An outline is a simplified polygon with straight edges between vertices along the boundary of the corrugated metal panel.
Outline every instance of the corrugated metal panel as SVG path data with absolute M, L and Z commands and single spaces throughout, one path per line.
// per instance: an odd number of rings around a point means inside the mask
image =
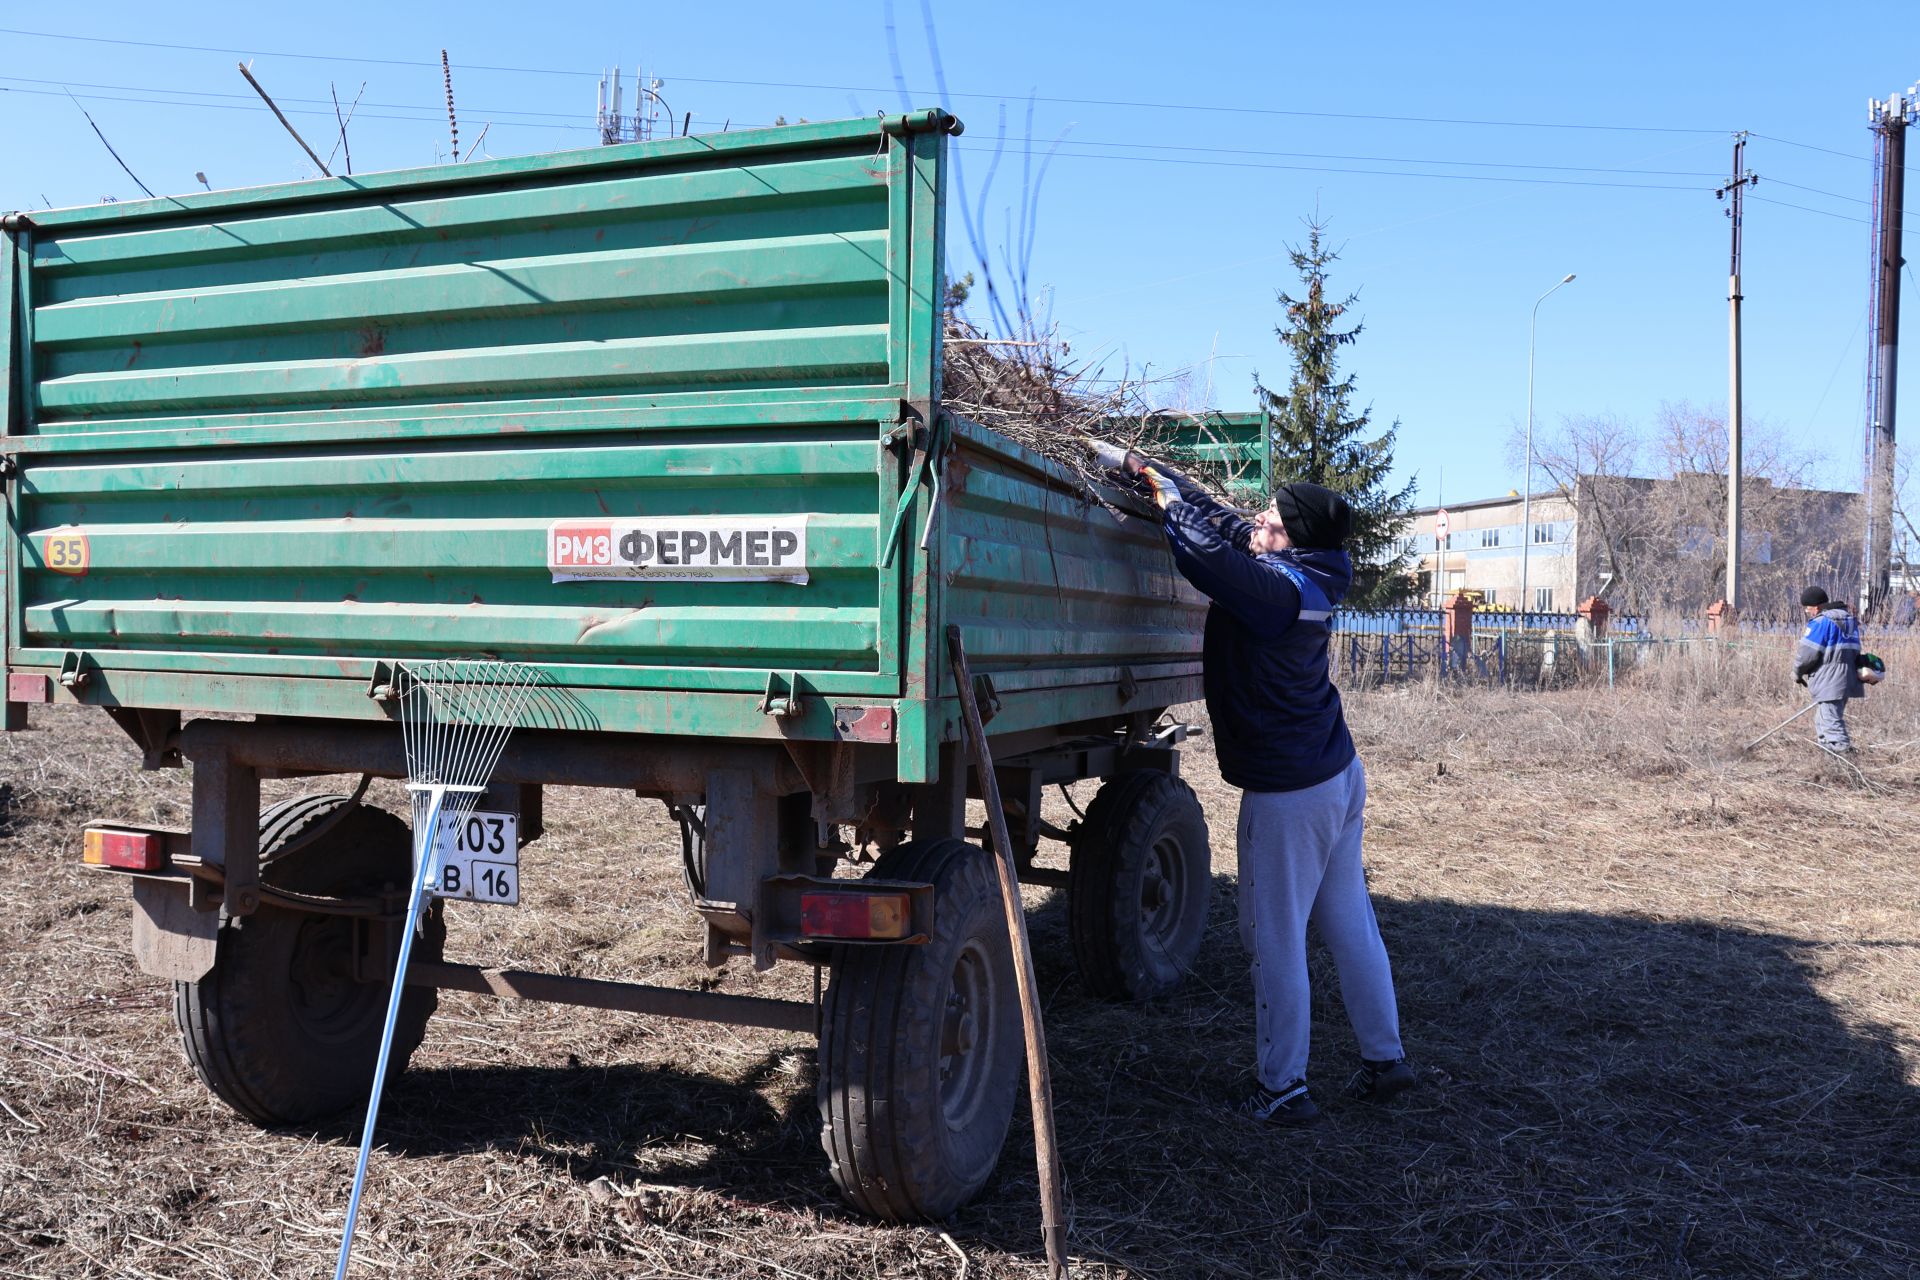
M 892 162 L 866 154 L 821 157 L 803 152 L 790 159 L 704 172 L 643 173 L 532 189 L 516 186 L 299 212 L 237 212 L 196 225 L 41 233 L 32 253 L 34 404 L 39 431 L 110 418 L 571 394 L 889 383 L 887 186 Z
M 367 180 L 379 197 L 336 183 L 47 216 L 27 237 L 27 431 L 40 438 L 18 488 L 24 567 L 13 644 L 27 662 L 78 649 L 104 670 L 231 671 L 239 659 L 396 659 L 481 652 L 564 665 L 563 682 L 668 688 L 764 688 L 767 670 L 813 672 L 822 691 L 898 692 L 898 613 L 876 561 L 877 513 L 893 477 L 879 442 L 907 376 L 896 320 L 914 246 L 896 192 L 911 181 L 909 146 L 868 123 L 725 141 L 713 155 L 680 143 Z M 554 519 L 684 515 L 809 516 L 810 583 L 553 582 L 546 567 L 546 529 Z M 51 571 L 44 548 L 61 529 L 85 533 L 91 558 L 84 578 Z
M 1205 603 L 1175 570 L 1159 522 L 1146 512 L 1119 516 L 1075 489 L 1062 472 L 1029 451 L 968 423 L 957 434 L 957 451 L 948 468 L 941 567 L 946 585 L 946 622 L 960 624 L 972 668 L 993 674 L 997 686 L 1026 687 L 1012 672 L 1045 672 L 1045 683 L 1061 688 L 1116 679 L 1115 667 L 1127 666 L 1139 679 L 1168 670 L 1194 673 Z
M 50 648 L 395 657 L 482 652 L 553 662 L 752 666 L 871 672 L 878 668 L 874 426 L 866 422 L 777 444 L 764 438 L 525 447 L 507 443 L 400 453 L 378 450 L 257 457 L 225 453 L 167 462 L 39 464 L 22 481 L 22 508 L 35 549 L 65 526 L 85 530 L 92 559 L 84 578 L 48 571 L 30 549 L 24 615 L 26 645 Z M 553 519 L 637 515 L 808 513 L 814 565 L 808 587 L 776 583 L 552 582 L 546 567 L 546 530 Z
M 1223 476 L 1230 494 L 1237 500 L 1259 508 L 1270 502 L 1273 489 L 1271 423 L 1264 411 L 1214 411 L 1157 419 L 1156 428 L 1168 442 L 1168 460 L 1182 463 L 1197 462 L 1212 466 Z

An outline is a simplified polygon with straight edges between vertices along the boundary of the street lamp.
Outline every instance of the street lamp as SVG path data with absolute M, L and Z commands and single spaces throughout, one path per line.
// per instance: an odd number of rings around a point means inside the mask
M 1520 581 L 1519 622 L 1521 629 L 1525 629 L 1525 615 L 1529 607 L 1528 590 L 1529 551 L 1533 536 L 1530 514 L 1533 452 L 1532 443 L 1534 395 L 1534 357 L 1538 309 L 1547 297 L 1576 278 L 1573 272 L 1569 274 L 1541 295 L 1534 305 L 1530 322 L 1528 392 L 1525 444 L 1525 460 L 1522 495 L 1523 499 L 1522 558 Z

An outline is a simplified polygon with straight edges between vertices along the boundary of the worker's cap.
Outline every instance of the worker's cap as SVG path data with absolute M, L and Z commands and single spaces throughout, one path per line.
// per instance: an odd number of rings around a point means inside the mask
M 1305 482 L 1282 485 L 1274 494 L 1274 506 L 1293 545 L 1307 549 L 1333 549 L 1341 547 L 1353 534 L 1352 510 L 1344 498 L 1324 487 Z
M 1807 607 L 1825 606 L 1829 600 L 1827 593 L 1821 588 L 1817 586 L 1809 586 L 1803 589 L 1800 598 L 1801 605 Z

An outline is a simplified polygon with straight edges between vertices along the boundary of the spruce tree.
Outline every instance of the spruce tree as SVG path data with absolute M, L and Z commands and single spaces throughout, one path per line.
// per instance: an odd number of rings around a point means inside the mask
M 1414 481 L 1397 490 L 1388 488 L 1399 421 L 1370 439 L 1371 409 L 1356 411 L 1352 404 L 1355 376 L 1338 374 L 1340 352 L 1359 338 L 1364 325 L 1339 326 L 1359 295 L 1333 301 L 1327 293 L 1328 267 L 1339 255 L 1323 243 L 1324 222 L 1312 220 L 1307 248 L 1289 246 L 1289 255 L 1305 289 L 1302 299 L 1276 290 L 1285 318 L 1274 330 L 1292 361 L 1291 379 L 1286 391 L 1272 391 L 1255 376 L 1256 390 L 1272 421 L 1274 436 L 1274 481 L 1276 486 L 1299 481 L 1315 483 L 1342 495 L 1353 508 L 1354 536 L 1349 544 L 1356 576 L 1345 604 L 1355 608 L 1387 607 L 1405 600 L 1412 586 L 1404 571 L 1408 556 L 1397 545 L 1411 521 Z

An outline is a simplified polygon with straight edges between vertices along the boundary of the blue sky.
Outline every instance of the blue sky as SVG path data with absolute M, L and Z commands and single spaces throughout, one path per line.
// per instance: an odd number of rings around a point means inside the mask
M 1920 80 L 1920 7 L 1704 3 L 1545 5 L 1052 4 L 931 4 L 951 107 L 969 124 L 960 159 L 973 197 L 998 145 L 1004 160 L 987 199 L 991 243 L 1020 199 L 1022 153 L 1064 139 L 1040 189 L 1032 278 L 1077 350 L 1121 366 L 1192 375 L 1222 408 L 1251 406 L 1253 373 L 1284 380 L 1272 291 L 1291 282 L 1285 249 L 1317 206 L 1342 254 L 1333 283 L 1358 292 L 1367 331 L 1348 362 L 1380 421 L 1402 421 L 1398 463 L 1427 499 L 1489 497 L 1519 482 L 1506 442 L 1525 411 L 1528 313 L 1536 297 L 1570 270 L 1580 276 L 1540 309 L 1537 415 L 1604 412 L 1647 422 L 1663 401 L 1725 401 L 1727 225 L 1712 191 L 1730 164 L 1730 130 L 1752 131 L 1747 164 L 1762 176 L 1746 224 L 1746 410 L 1825 459 L 1821 480 L 1858 483 L 1871 178 L 1865 102 Z M 883 3 L 654 6 L 578 3 L 549 9 L 481 0 L 455 8 L 346 2 L 323 6 L 94 4 L 11 12 L 0 38 L 0 207 L 66 205 L 139 195 L 63 92 L 70 87 L 142 181 L 159 193 L 272 182 L 312 174 L 312 164 L 255 101 L 234 65 L 242 55 L 324 152 L 333 143 L 329 89 L 365 96 L 350 132 L 356 172 L 434 163 L 447 151 L 439 49 L 450 50 L 465 144 L 496 156 L 590 145 L 597 72 L 642 63 L 696 130 L 898 109 Z M 919 0 L 898 0 L 893 16 L 912 101 L 939 102 Z M 1920 421 L 1920 369 L 1909 354 L 1907 421 Z

